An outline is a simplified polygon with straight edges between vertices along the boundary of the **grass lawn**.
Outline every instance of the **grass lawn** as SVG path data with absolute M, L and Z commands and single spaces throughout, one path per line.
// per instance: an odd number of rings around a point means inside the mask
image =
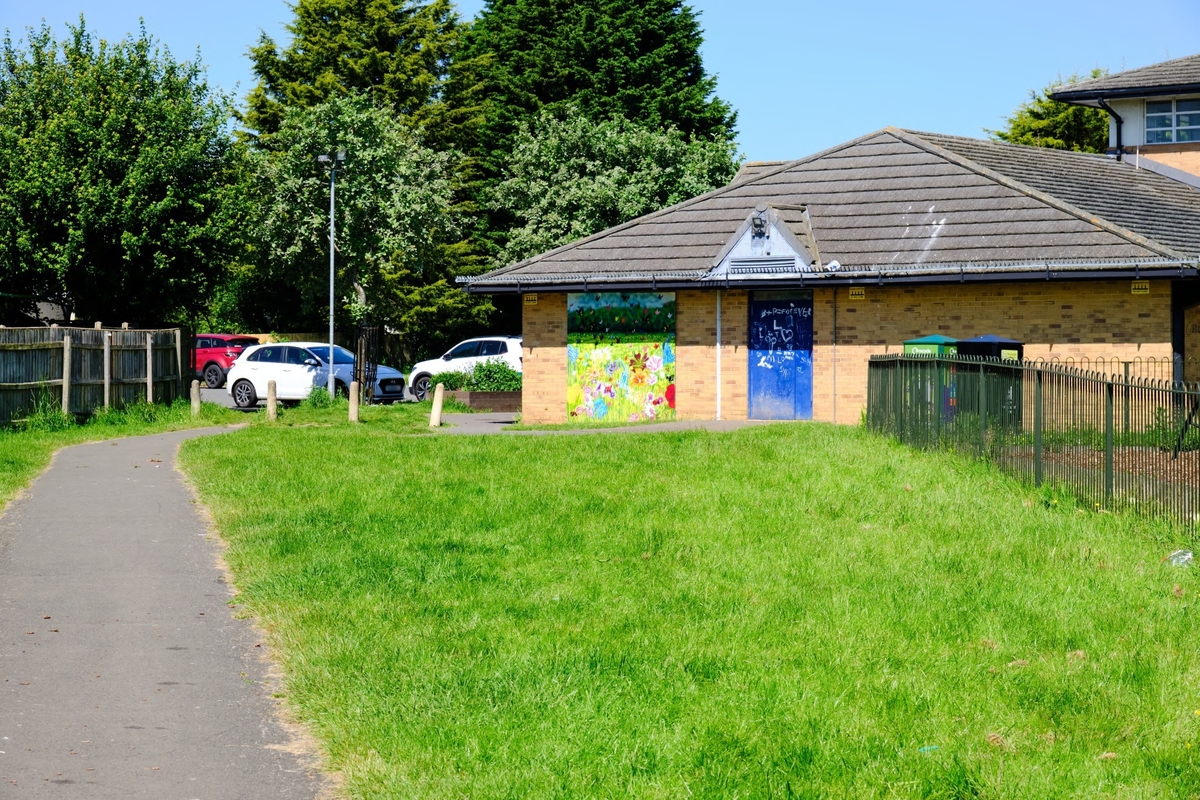
M 1200 582 L 1193 571 L 1162 565 L 1163 555 L 1192 541 L 1179 530 L 1133 517 L 1082 512 L 1067 499 L 1027 489 L 986 466 L 903 448 L 856 429 L 811 424 L 756 427 L 728 434 L 697 432 L 585 437 L 411 437 L 368 424 L 351 428 L 263 426 L 184 444 L 183 460 L 228 542 L 241 603 L 266 626 L 285 670 L 288 702 L 316 733 L 350 796 L 367 798 L 759 797 L 1193 797 L 1200 793 Z

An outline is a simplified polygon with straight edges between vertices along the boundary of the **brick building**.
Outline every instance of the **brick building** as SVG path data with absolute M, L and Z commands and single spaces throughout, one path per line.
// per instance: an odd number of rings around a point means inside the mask
M 1200 190 L 1186 181 L 1118 159 L 888 128 L 798 161 L 747 166 L 729 186 L 466 282 L 470 292 L 523 294 L 524 374 L 523 419 L 532 423 L 562 422 L 574 418 L 795 418 L 856 423 L 865 402 L 867 361 L 873 353 L 897 352 L 904 340 L 936 332 L 961 339 L 990 333 L 1024 341 L 1026 358 L 1153 360 L 1182 365 L 1193 307 L 1198 307 L 1197 257 L 1200 253 Z

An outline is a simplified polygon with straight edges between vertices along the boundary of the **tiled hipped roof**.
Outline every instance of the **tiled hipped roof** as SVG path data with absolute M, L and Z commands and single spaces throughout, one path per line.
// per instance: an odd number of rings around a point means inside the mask
M 700 280 L 712 269 L 714 257 L 757 205 L 768 204 L 790 223 L 806 206 L 823 265 L 817 272 L 832 278 L 827 266 L 837 260 L 842 274 L 866 271 L 920 276 L 957 271 L 987 272 L 1057 262 L 1065 269 L 1086 265 L 1089 269 L 1191 260 L 1200 252 L 1200 191 L 1161 175 L 1098 156 L 907 131 L 889 128 L 799 161 L 785 163 L 715 191 L 469 281 L 473 290 L 587 282 L 665 283 Z
M 1062 87 L 1051 94 L 1053 99 L 1068 102 L 1084 102 L 1101 98 L 1160 96 L 1190 91 L 1200 88 L 1200 55 L 1192 55 L 1069 85 Z

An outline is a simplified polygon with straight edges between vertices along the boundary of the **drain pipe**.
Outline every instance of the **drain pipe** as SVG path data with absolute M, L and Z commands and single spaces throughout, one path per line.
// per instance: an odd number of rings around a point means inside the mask
M 716 293 L 716 408 L 716 420 L 722 420 L 722 355 L 721 351 L 722 311 L 722 293 L 719 288 Z
M 837 288 L 833 287 L 833 325 L 832 329 L 833 389 L 832 395 L 833 405 L 833 423 L 837 425 L 837 409 L 838 405 L 837 382 Z
M 1116 160 L 1122 161 L 1122 129 L 1123 121 L 1122 117 L 1113 110 L 1103 98 L 1099 98 L 1097 101 L 1100 108 L 1106 111 L 1116 122 Z

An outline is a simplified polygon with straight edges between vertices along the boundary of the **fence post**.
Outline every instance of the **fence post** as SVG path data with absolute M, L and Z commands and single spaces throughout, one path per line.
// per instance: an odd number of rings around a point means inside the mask
M 1128 434 L 1130 430 L 1130 402 L 1131 398 L 1130 377 L 1130 362 L 1126 361 L 1124 365 L 1123 409 L 1123 433 Z
M 268 421 L 272 422 L 276 422 L 278 413 L 277 406 L 277 388 L 275 380 L 269 380 L 267 386 L 267 395 L 266 408 Z
M 354 423 L 359 423 L 359 401 L 360 387 L 358 381 L 352 381 L 349 392 L 349 422 Z
M 61 402 L 62 414 L 70 414 L 71 373 L 72 371 L 71 344 L 71 339 L 69 334 L 64 334 L 63 340 L 62 391 Z
M 1034 368 L 1034 387 L 1035 391 L 1034 406 L 1034 480 L 1036 486 L 1041 486 L 1043 479 L 1043 426 L 1044 422 L 1043 413 L 1043 399 L 1042 376 L 1040 369 Z
M 190 392 L 191 414 L 192 417 L 198 417 L 201 412 L 201 396 L 198 379 L 191 382 Z
M 104 397 L 104 408 L 110 407 L 111 403 L 112 365 L 111 351 L 112 333 L 105 333 L 103 336 L 103 375 L 104 383 L 103 387 Z
M 1111 505 L 1113 496 L 1114 484 L 1113 458 L 1114 450 L 1114 384 L 1110 377 L 1106 382 L 1105 448 L 1104 478 L 1105 482 L 1105 503 L 1106 507 Z
M 177 373 L 177 397 L 182 397 L 184 384 L 184 375 L 182 367 L 182 342 L 181 329 L 177 328 L 175 331 L 175 342 Z
M 146 400 L 148 404 L 153 404 L 154 400 L 153 389 L 153 334 L 148 332 L 146 342 Z
M 979 403 L 980 423 L 979 456 L 982 458 L 985 452 L 987 421 L 987 402 L 985 384 L 985 365 L 981 363 L 979 369 Z

